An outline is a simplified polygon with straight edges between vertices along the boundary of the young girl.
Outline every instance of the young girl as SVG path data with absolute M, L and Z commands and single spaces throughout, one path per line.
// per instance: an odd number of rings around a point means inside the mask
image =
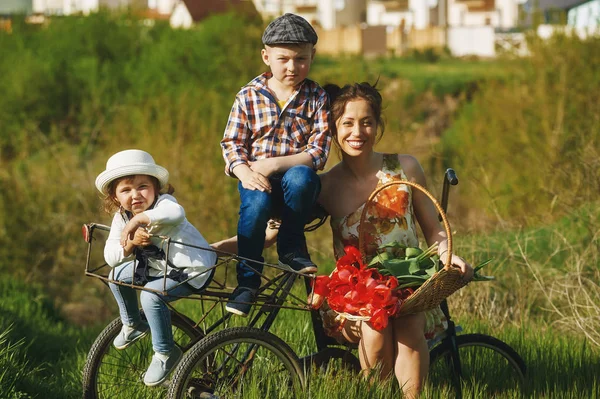
M 196 292 L 209 284 L 211 274 L 208 270 L 216 261 L 216 253 L 171 242 L 168 253 L 170 258 L 165 261 L 165 246 L 160 238 L 150 237 L 154 235 L 169 236 L 172 240 L 207 248 L 208 244 L 196 228 L 186 220 L 184 209 L 171 194 L 175 191 L 168 183 L 169 173 L 165 168 L 156 164 L 152 156 L 146 152 L 134 149 L 119 152 L 110 157 L 103 172 L 95 180 L 96 188 L 104 195 L 104 209 L 109 213 L 115 212 L 104 251 L 105 261 L 113 268 L 109 278 L 126 283 L 133 283 L 157 291 L 163 291 L 166 273 L 166 296 L 154 292 L 142 290 L 139 298 L 147 321 L 142 320 L 138 305 L 136 289 L 118 284 L 109 284 L 118 304 L 123 328 L 114 341 L 116 349 L 125 349 L 150 331 L 154 353 L 151 363 L 144 376 L 144 382 L 148 387 L 162 384 L 181 358 L 183 353 L 173 340 L 169 309 L 165 303 Z

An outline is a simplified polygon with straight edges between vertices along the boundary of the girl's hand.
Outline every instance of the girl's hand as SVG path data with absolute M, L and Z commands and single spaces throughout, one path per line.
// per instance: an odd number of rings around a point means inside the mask
M 144 247 L 152 244 L 152 243 L 150 239 L 150 235 L 147 231 L 146 228 L 141 227 L 136 230 L 133 238 L 131 241 L 132 244 L 136 246 L 140 246 Z
M 121 236 L 120 243 L 124 249 L 127 245 L 130 240 L 135 246 L 134 240 L 136 237 L 137 233 L 140 229 L 141 225 L 136 222 L 135 217 L 127 223 L 123 229 Z M 143 235 L 139 235 L 138 237 L 141 242 L 143 239 Z M 147 236 L 147 231 L 146 234 Z
M 467 280 L 471 280 L 473 277 L 474 271 L 471 265 L 462 258 L 458 256 L 453 254 L 452 256 L 451 263 L 452 266 L 460 268 L 463 275 L 463 279 Z M 444 264 L 446 264 L 447 256 L 447 251 L 440 258 Z

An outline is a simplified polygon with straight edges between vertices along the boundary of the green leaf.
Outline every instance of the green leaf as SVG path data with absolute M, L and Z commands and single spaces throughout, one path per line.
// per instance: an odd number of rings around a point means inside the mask
M 420 287 L 422 284 L 422 282 L 420 282 L 414 281 L 416 282 L 412 282 L 401 284 L 400 283 L 399 288 L 405 288 L 416 287 Z
M 374 257 L 368 265 L 370 267 L 374 266 L 378 264 L 382 264 L 383 265 L 385 261 L 389 260 L 392 256 L 390 253 L 386 252 L 382 252 Z
M 382 244 L 383 245 L 379 246 L 379 249 L 392 248 L 397 248 L 406 249 L 407 247 L 407 246 L 402 244 L 397 241 L 394 241 L 390 243 Z
M 476 273 L 483 267 L 488 264 L 492 261 L 492 258 L 490 258 L 474 267 L 474 272 Z
M 412 258 L 411 261 L 409 269 L 409 273 L 414 275 L 414 274 L 418 273 L 421 269 L 420 267 L 420 263 L 417 262 L 416 259 Z
M 418 256 L 423 252 L 420 248 L 414 247 L 407 247 L 405 253 L 406 258 L 414 258 Z
M 474 274 L 472 281 L 490 281 L 495 280 L 495 277 L 493 276 L 485 276 L 477 274 Z
M 397 259 L 391 259 L 386 261 L 382 264 L 383 268 L 389 270 L 391 274 L 395 276 L 409 274 L 409 269 L 411 264 L 411 260 Z

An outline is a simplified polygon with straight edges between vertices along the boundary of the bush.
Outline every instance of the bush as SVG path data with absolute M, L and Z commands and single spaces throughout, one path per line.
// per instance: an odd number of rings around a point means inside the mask
M 500 222 L 536 223 L 556 217 L 595 199 L 600 191 L 600 182 L 597 177 L 600 173 L 600 124 L 600 110 L 597 106 L 600 100 L 600 37 L 592 37 L 584 41 L 575 36 L 557 35 L 546 42 L 531 37 L 529 45 L 531 56 L 521 60 L 520 72 L 512 77 L 501 82 L 489 82 L 476 93 L 471 104 L 465 108 L 451 128 L 443 137 L 442 146 L 446 162 L 460 170 L 466 183 L 460 189 L 462 195 L 470 201 L 463 201 L 465 215 L 471 208 L 471 216 L 468 221 L 474 226 Z M 486 209 L 488 217 L 482 217 L 478 209 Z

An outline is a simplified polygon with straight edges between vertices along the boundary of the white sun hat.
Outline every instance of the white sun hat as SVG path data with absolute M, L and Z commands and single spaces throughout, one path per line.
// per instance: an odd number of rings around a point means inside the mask
M 130 149 L 119 152 L 110 157 L 106 164 L 106 170 L 99 174 L 95 181 L 96 188 L 102 193 L 106 195 L 109 184 L 114 180 L 121 177 L 133 175 L 149 175 L 157 178 L 162 189 L 168 183 L 169 173 L 164 167 L 156 164 L 152 156 L 148 153 L 144 151 L 135 149 Z

